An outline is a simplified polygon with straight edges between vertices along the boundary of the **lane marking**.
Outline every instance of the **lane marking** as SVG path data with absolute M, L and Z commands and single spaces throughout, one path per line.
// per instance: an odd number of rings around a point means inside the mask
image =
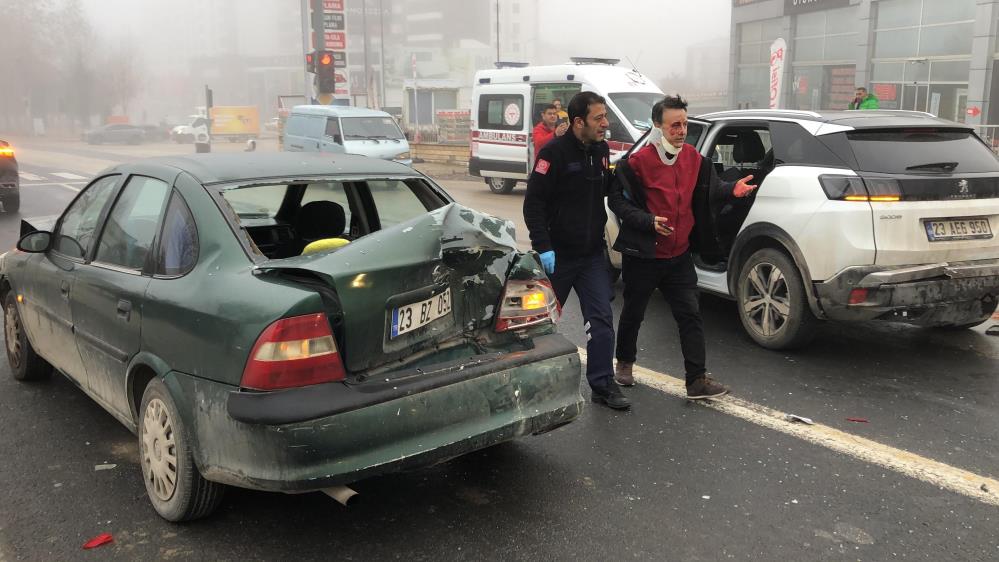
M 66 172 L 53 172 L 50 174 L 64 179 L 73 180 L 85 180 L 86 178 L 77 174 Z
M 58 184 L 53 184 L 68 189 L 75 192 L 79 192 L 82 188 L 69 184 L 65 183 L 62 183 Z
M 19 175 L 22 180 L 31 181 L 42 181 L 47 179 L 41 176 L 27 172 L 19 172 Z
M 694 401 L 699 405 L 728 414 L 763 427 L 783 433 L 871 464 L 876 465 L 994 506 L 999 506 L 999 481 L 913 453 L 845 432 L 819 423 L 808 425 L 786 421 L 784 412 L 728 395 L 717 400 L 706 400 Z M 633 369 L 634 376 L 639 383 L 668 394 L 686 399 L 686 390 L 684 380 L 635 365 Z M 580 348 L 580 357 L 585 362 L 587 353 Z

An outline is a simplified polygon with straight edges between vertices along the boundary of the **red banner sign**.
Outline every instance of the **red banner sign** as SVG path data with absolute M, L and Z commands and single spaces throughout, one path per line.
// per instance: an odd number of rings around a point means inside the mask
M 325 40 L 325 45 L 326 49 L 339 50 L 346 50 L 346 32 L 324 32 Z

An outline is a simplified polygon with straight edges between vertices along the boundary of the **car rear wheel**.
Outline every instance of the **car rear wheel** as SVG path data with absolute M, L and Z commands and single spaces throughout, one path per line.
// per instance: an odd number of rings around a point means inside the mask
M 741 268 L 737 283 L 739 315 L 745 330 L 753 340 L 763 347 L 771 349 L 789 349 L 805 345 L 813 338 L 818 321 L 810 309 L 801 276 L 793 261 L 781 251 L 771 248 L 764 248 L 754 253 Z
M 19 195 L 15 197 L 11 197 L 3 200 L 3 207 L 5 212 L 12 213 L 16 213 L 19 211 L 20 201 Z
M 36 353 L 28 338 L 21 321 L 14 291 L 9 290 L 4 300 L 5 311 L 4 322 L 6 351 L 13 378 L 23 381 L 40 380 L 47 379 L 51 374 L 53 367 Z
M 155 510 L 164 519 L 175 522 L 192 520 L 210 515 L 220 504 L 225 486 L 204 479 L 194 464 L 190 440 L 171 395 L 163 382 L 159 378 L 151 380 L 144 391 L 140 409 L 139 432 L 140 464 L 147 494 Z
M 506 178 L 488 177 L 485 181 L 493 193 L 502 194 L 507 194 L 512 192 L 516 183 L 514 180 Z

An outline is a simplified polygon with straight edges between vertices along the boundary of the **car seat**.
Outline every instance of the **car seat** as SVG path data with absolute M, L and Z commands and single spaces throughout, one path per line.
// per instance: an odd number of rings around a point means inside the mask
M 737 137 L 733 147 L 733 160 L 738 165 L 727 169 L 718 177 L 727 182 L 734 182 L 749 175 L 753 175 L 752 184 L 759 186 L 773 167 L 773 150 L 767 150 L 758 133 L 753 130 L 741 130 L 736 133 Z M 719 244 L 725 255 L 730 251 L 736 236 L 748 215 L 757 192 L 753 192 L 744 198 L 735 199 L 728 197 L 716 200 L 716 207 L 712 209 L 714 216 L 714 222 Z
M 293 226 L 296 236 L 296 249 L 289 255 L 299 255 L 306 246 L 313 242 L 324 239 L 342 237 L 346 226 L 346 218 L 345 211 L 341 205 L 332 201 L 322 200 L 307 203 L 300 208 L 293 221 Z

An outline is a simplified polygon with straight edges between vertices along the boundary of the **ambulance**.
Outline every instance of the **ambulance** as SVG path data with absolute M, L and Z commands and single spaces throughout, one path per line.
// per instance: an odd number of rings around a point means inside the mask
M 541 119 L 541 110 L 555 99 L 559 99 L 566 110 L 572 96 L 583 90 L 596 92 L 607 100 L 609 127 L 606 138 L 610 146 L 612 162 L 627 151 L 651 126 L 651 107 L 665 95 L 650 79 L 634 69 L 618 65 L 619 59 L 582 58 L 574 57 L 566 64 L 543 66 L 530 66 L 525 63 L 496 63 L 497 68 L 479 71 L 475 74 L 472 97 L 469 175 L 483 177 L 491 192 L 509 194 L 518 181 L 526 181 L 533 165 L 534 149 L 532 130 Z

